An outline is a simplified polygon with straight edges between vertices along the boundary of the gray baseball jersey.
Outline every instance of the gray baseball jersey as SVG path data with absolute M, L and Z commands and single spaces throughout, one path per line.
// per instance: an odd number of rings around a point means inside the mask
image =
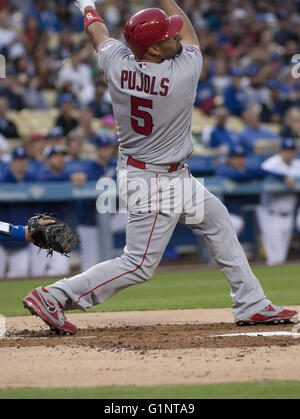
M 166 60 L 159 64 L 147 61 L 138 61 L 123 43 L 112 38 L 99 47 L 99 66 L 107 78 L 109 89 L 112 99 L 114 115 L 116 119 L 120 138 L 120 151 L 138 160 L 148 163 L 165 165 L 179 162 L 184 160 L 193 152 L 193 144 L 191 132 L 191 126 L 194 100 L 203 62 L 201 52 L 193 46 L 184 45 L 182 53 L 173 59 Z
M 140 196 L 140 207 L 154 209 L 146 212 L 137 212 L 128 204 L 128 222 L 126 230 L 126 245 L 122 256 L 95 265 L 87 271 L 73 277 L 56 282 L 46 288 L 66 309 L 79 308 L 86 309 L 96 304 L 103 303 L 118 292 L 130 286 L 144 282 L 151 278 L 179 221 L 191 227 L 195 233 L 203 236 L 211 253 L 230 284 L 234 316 L 236 321 L 244 319 L 262 310 L 269 304 L 257 279 L 253 273 L 236 235 L 225 206 L 196 180 L 192 176 L 187 166 L 169 173 L 159 168 L 155 171 L 136 169 L 119 158 L 119 172 L 125 169 L 127 178 L 123 189 L 121 181 L 120 197 L 128 195 L 128 203 L 133 195 L 138 181 L 147 186 L 141 189 L 148 192 Z M 120 148 L 123 153 L 149 164 L 169 165 L 183 160 L 192 152 L 191 123 L 195 93 L 202 65 L 201 53 L 195 47 L 185 46 L 180 56 L 159 64 L 142 61 L 136 61 L 130 51 L 121 42 L 110 40 L 101 45 L 99 63 L 107 77 L 120 136 Z M 170 192 L 170 183 L 175 179 L 191 192 L 187 199 L 183 196 L 180 188 L 175 188 L 177 200 L 181 200 L 183 205 L 180 211 L 165 210 L 166 192 Z

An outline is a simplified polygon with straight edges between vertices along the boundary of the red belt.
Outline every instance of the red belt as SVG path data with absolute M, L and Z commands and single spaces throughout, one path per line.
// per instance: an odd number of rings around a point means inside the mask
M 147 166 L 145 162 L 139 161 L 131 157 L 128 157 L 127 164 L 134 167 L 144 170 L 146 170 L 146 166 Z M 169 173 L 173 172 L 177 170 L 180 164 L 181 163 L 171 164 L 168 170 Z

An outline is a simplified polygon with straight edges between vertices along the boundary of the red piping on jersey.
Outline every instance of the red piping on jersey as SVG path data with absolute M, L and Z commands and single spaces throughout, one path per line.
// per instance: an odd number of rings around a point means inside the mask
M 128 271 L 113 278 L 97 286 L 91 290 L 81 295 L 75 303 L 76 304 L 78 304 L 81 298 L 96 290 L 98 288 L 108 283 L 112 282 L 112 281 L 130 273 L 133 273 L 143 266 L 143 264 L 148 251 L 152 236 L 156 223 L 159 211 L 158 210 L 158 198 L 159 194 L 158 189 L 158 174 L 156 174 L 156 213 L 155 217 L 150 234 L 147 244 L 141 263 L 134 269 L 130 271 Z

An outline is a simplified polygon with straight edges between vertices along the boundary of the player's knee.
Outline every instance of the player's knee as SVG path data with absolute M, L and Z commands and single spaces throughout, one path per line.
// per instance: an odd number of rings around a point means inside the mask
M 144 282 L 150 280 L 153 275 L 155 270 L 156 264 L 151 264 L 149 258 L 146 256 L 142 256 L 138 259 L 129 253 L 124 253 L 122 256 L 123 260 L 125 260 L 127 265 L 129 268 L 129 272 L 135 275 L 137 282 Z

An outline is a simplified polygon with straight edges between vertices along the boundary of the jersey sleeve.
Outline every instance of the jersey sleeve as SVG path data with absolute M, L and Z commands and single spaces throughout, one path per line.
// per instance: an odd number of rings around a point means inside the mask
M 287 171 L 285 165 L 283 164 L 282 163 L 281 159 L 277 158 L 278 156 L 275 155 L 263 162 L 261 166 L 263 170 L 272 174 L 284 175 L 288 174 L 286 173 Z
M 200 50 L 194 46 L 190 45 L 183 45 L 183 49 L 181 54 L 175 59 L 177 65 L 184 71 L 188 74 L 190 75 L 192 70 L 194 78 L 198 80 L 200 76 L 202 69 L 203 63 L 203 59 L 202 54 Z
M 122 61 L 131 54 L 130 49 L 126 47 L 123 43 L 115 39 L 111 38 L 106 41 L 99 46 L 98 53 L 98 63 L 99 67 L 104 73 L 107 79 L 109 79 L 109 75 L 110 69 L 120 68 Z
M 18 226 L 12 225 L 8 223 L 0 222 L 0 242 L 3 241 L 25 241 L 25 226 Z

